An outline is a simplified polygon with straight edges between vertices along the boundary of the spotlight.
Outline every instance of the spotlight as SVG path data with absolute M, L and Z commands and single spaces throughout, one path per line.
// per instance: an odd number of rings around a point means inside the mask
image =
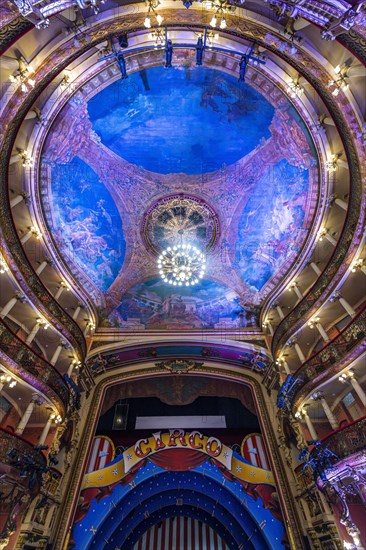
M 126 63 L 124 57 L 124 55 L 120 52 L 119 51 L 116 55 L 118 64 L 121 72 L 121 77 L 122 79 L 126 79 L 128 77 L 126 67 Z
M 203 57 L 204 47 L 203 40 L 202 36 L 199 36 L 197 41 L 196 50 L 196 64 L 197 66 L 201 66 L 203 61 Z
M 124 49 L 128 47 L 128 37 L 127 33 L 123 33 L 122 35 L 118 37 L 118 42 L 120 47 Z
M 172 66 L 173 49 L 173 45 L 171 40 L 167 40 L 166 42 L 165 51 L 165 55 L 166 59 L 165 64 L 165 68 L 171 68 Z
M 248 60 L 247 62 L 247 57 L 244 55 L 241 57 L 240 64 L 239 81 L 245 82 L 245 76 Z

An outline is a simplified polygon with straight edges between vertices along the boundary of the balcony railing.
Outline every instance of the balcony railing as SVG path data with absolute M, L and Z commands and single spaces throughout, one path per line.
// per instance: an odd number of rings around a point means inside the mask
M 366 415 L 360 419 L 329 434 L 321 440 L 322 444 L 335 454 L 338 458 L 340 460 L 356 453 L 366 450 Z
M 29 383 L 33 387 L 51 399 L 58 409 L 62 409 L 65 414 L 70 404 L 70 393 L 68 388 L 59 372 L 49 363 L 45 359 L 30 348 L 11 330 L 4 320 L 0 320 L 0 357 L 2 352 L 17 365 L 12 369 L 10 364 L 8 366 L 13 372 Z
M 32 444 L 22 437 L 0 427 L 0 464 L 19 471 L 19 478 L 24 480 L 27 486 L 33 492 L 40 488 L 43 474 L 47 471 L 47 465 L 45 457 L 40 451 L 36 450 Z
M 336 337 L 299 367 L 299 368 L 294 374 L 292 380 L 291 389 L 286 394 L 287 403 L 291 408 L 296 404 L 294 400 L 299 401 L 304 394 L 309 392 L 325 380 L 341 371 L 345 367 L 345 362 L 356 357 L 364 348 L 366 333 L 366 306 L 364 306 L 352 320 Z

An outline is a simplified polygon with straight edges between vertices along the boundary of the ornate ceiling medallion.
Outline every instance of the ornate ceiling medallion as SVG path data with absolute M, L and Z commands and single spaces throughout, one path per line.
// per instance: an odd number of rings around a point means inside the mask
M 169 360 L 156 363 L 155 362 L 155 366 L 159 368 L 163 368 L 170 371 L 173 374 L 179 374 L 186 373 L 194 369 L 200 368 L 204 366 L 204 362 L 198 362 L 190 360 L 180 359 L 175 359 L 173 360 Z
M 144 215 L 142 229 L 143 238 L 148 249 L 156 254 L 160 254 L 164 251 L 179 245 L 189 245 L 197 250 L 202 254 L 208 251 L 214 244 L 218 234 L 219 224 L 217 215 L 213 209 L 201 199 L 193 196 L 182 194 L 177 194 L 162 198 L 149 209 Z

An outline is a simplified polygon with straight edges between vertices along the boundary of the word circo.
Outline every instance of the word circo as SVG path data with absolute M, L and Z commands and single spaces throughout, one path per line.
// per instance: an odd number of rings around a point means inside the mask
M 146 446 L 147 445 L 152 444 L 152 439 L 141 439 L 136 442 L 134 446 L 134 450 L 137 457 L 142 458 L 165 448 L 180 447 L 189 447 L 196 450 L 199 450 L 213 457 L 218 457 L 221 453 L 223 445 L 219 439 L 215 437 L 210 437 L 206 439 L 206 437 L 198 431 L 193 431 L 186 435 L 183 429 L 171 429 L 169 432 L 169 440 L 167 444 L 162 441 L 161 432 L 152 433 L 154 443 L 154 447 Z

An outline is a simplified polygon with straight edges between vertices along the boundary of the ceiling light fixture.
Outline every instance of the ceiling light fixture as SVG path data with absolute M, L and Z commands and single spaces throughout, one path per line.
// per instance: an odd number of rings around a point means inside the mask
M 325 163 L 325 168 L 327 172 L 332 173 L 337 171 L 338 167 L 338 161 L 340 157 L 340 155 L 338 154 L 334 154 L 330 156 L 330 157 Z
M 191 245 L 181 244 L 166 248 L 158 258 L 158 268 L 163 281 L 174 286 L 188 286 L 197 284 L 204 275 L 206 260 L 204 254 L 199 249 Z
M 230 6 L 226 0 L 220 0 L 217 2 L 206 2 L 206 9 L 216 9 L 215 14 L 211 17 L 210 25 L 212 28 L 216 28 L 218 24 L 218 18 L 220 18 L 219 27 L 222 31 L 227 28 L 227 22 L 225 17 L 225 13 L 231 12 L 235 12 L 235 6 Z
M 30 78 L 30 74 L 34 73 L 34 70 L 32 66 L 27 64 L 23 57 L 21 57 L 17 60 L 19 66 L 15 73 L 9 76 L 10 82 L 17 84 L 21 84 L 21 90 L 25 93 L 35 86 L 35 81 Z
M 146 4 L 148 7 L 148 11 L 144 21 L 144 24 L 145 28 L 151 28 L 152 24 L 151 23 L 150 12 L 151 12 L 155 15 L 158 26 L 160 26 L 161 25 L 163 21 L 163 17 L 159 14 L 157 14 L 155 10 L 159 5 L 160 4 L 159 0 L 146 0 Z
M 1 254 L 0 255 L 0 274 L 2 274 L 9 271 L 9 268 L 5 260 Z
M 348 71 L 349 67 L 347 65 L 339 66 L 339 65 L 333 70 L 337 76 L 336 78 L 328 82 L 328 87 L 333 88 L 332 92 L 331 92 L 333 96 L 337 97 L 341 90 L 346 91 L 349 87 L 348 78 Z
M 291 79 L 289 83 L 288 82 L 287 92 L 290 96 L 291 98 L 295 98 L 301 96 L 304 91 L 304 88 L 299 84 L 299 80 L 300 78 L 298 75 L 295 79 Z

